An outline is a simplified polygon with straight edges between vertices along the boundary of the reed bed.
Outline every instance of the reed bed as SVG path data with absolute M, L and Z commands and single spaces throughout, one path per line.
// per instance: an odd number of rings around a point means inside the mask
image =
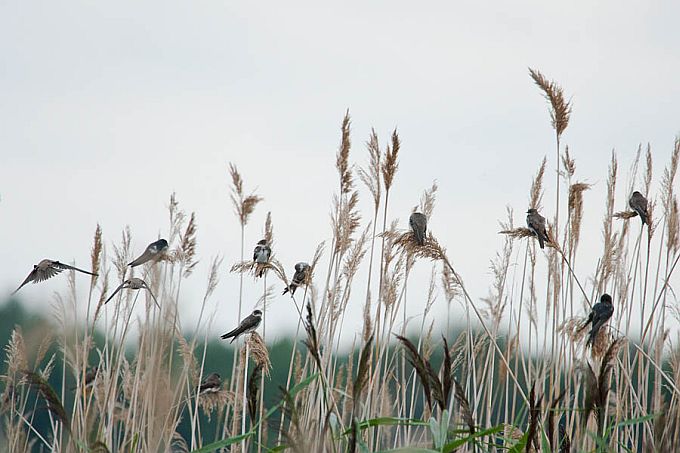
M 241 252 L 227 273 L 220 258 L 212 259 L 198 321 L 188 337 L 177 313 L 183 281 L 193 273 L 197 259 L 198 222 L 194 214 L 186 215 L 173 195 L 168 206 L 170 251 L 161 262 L 146 264 L 139 272 L 161 305 L 159 310 L 148 292 L 123 291 L 104 309 L 105 297 L 128 273 L 133 233 L 126 229 L 108 257 L 101 228 L 95 230 L 90 267 L 100 275 L 90 279 L 88 301 L 77 300 L 73 271 L 68 294 L 54 296 L 55 336 L 45 335 L 30 362 L 23 331 L 17 327 L 5 349 L 6 369 L 2 399 L 3 432 L 7 451 L 293 451 L 360 452 L 377 451 L 468 452 L 525 451 L 677 451 L 680 447 L 680 349 L 669 332 L 680 316 L 671 281 L 677 274 L 680 244 L 676 173 L 680 157 L 680 139 L 676 139 L 654 194 L 652 150 L 641 146 L 629 172 L 630 187 L 622 188 L 618 157 L 612 152 L 601 229 L 602 253 L 594 267 L 579 261 L 583 214 L 590 186 L 577 172 L 575 157 L 562 142 L 573 108 L 559 85 L 532 69 L 529 74 L 547 100 L 555 139 L 555 169 L 544 158 L 533 177 L 527 173 L 528 207 L 542 210 L 545 191 L 555 194 L 555 208 L 547 220 L 547 248 L 540 250 L 533 232 L 511 211 L 500 213 L 503 245 L 490 264 L 492 278 L 487 295 L 470 295 L 464 281 L 466 264 L 452 262 L 435 232 L 428 233 L 422 246 L 390 210 L 390 193 L 399 180 L 400 139 L 396 129 L 383 146 L 374 130 L 366 141 L 366 167 L 354 165 L 349 112 L 343 118 L 336 162 L 338 181 L 331 202 L 331 232 L 309 260 L 309 271 L 286 296 L 298 314 L 298 328 L 285 383 L 269 380 L 271 363 L 267 340 L 267 309 L 279 287 L 290 287 L 293 277 L 274 256 L 265 264 L 249 261 L 244 240 L 250 217 L 263 197 L 245 191 L 243 176 L 230 164 L 231 200 L 241 232 Z M 204 310 L 221 278 L 235 278 L 240 284 L 238 315 L 241 320 L 252 307 L 244 305 L 242 287 L 262 273 L 262 296 L 256 305 L 264 314 L 260 330 L 240 342 L 228 376 L 207 382 L 206 348 L 212 338 L 211 318 Z M 607 291 L 615 301 L 615 314 L 588 349 L 583 325 L 590 308 Z M 435 326 L 445 334 L 435 336 L 431 309 L 440 290 L 450 313 L 459 304 L 465 313 L 463 329 L 457 335 L 449 322 Z M 637 188 L 649 198 L 650 225 L 641 225 L 627 206 L 628 195 Z M 52 388 L 48 381 L 52 373 L 74 376 L 76 384 L 73 408 L 63 407 L 68 388 Z M 363 301 L 363 324 L 357 327 L 344 323 L 349 300 Z M 416 210 L 434 217 L 437 186 L 426 189 Z M 425 300 L 419 326 L 408 326 L 406 305 Z M 418 266 L 432 269 L 429 283 L 414 284 L 412 271 Z M 39 432 L 32 424 L 40 410 L 49 414 L 49 432 Z M 356 340 L 347 360 L 341 352 L 341 341 L 349 329 Z M 205 442 L 206 420 L 217 420 L 217 442 Z M 277 402 L 265 405 L 263 389 L 277 385 Z M 270 245 L 274 241 L 273 221 L 269 214 L 263 236 Z M 360 212 L 359 201 L 366 191 L 374 211 Z M 77 307 L 87 304 L 86 319 L 78 319 Z M 427 287 L 427 294 L 413 294 L 413 287 Z M 57 342 L 59 351 L 48 355 L 50 343 Z M 552 170 L 557 177 L 550 184 L 544 176 Z M 181 423 L 188 421 L 188 433 L 177 431 Z

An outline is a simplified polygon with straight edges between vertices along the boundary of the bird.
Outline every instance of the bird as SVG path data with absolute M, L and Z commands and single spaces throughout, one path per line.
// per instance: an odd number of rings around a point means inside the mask
M 12 294 L 13 295 L 17 293 L 22 287 L 30 282 L 36 283 L 44 281 L 60 273 L 64 270 L 72 270 L 94 276 L 97 276 L 98 274 L 86 271 L 60 262 L 55 260 L 43 259 L 37 264 L 33 266 L 33 270 L 31 271 L 23 282 Z
M 257 265 L 256 272 L 256 277 L 261 277 L 264 273 L 266 266 L 264 266 L 269 260 L 271 256 L 271 248 L 267 243 L 267 239 L 261 239 L 257 244 L 254 250 L 253 257 L 253 263 Z
M 158 260 L 162 255 L 168 248 L 168 241 L 164 239 L 160 239 L 148 245 L 143 254 L 127 265 L 131 267 L 135 267 L 145 263 L 151 260 Z
M 612 317 L 614 309 L 611 296 L 605 293 L 601 297 L 599 302 L 593 305 L 586 323 L 581 327 L 580 331 L 591 324 L 591 328 L 587 342 L 587 346 L 592 344 L 602 326 Z
M 527 216 L 526 220 L 528 228 L 535 234 L 538 239 L 540 248 L 544 250 L 544 242 L 551 242 L 547 234 L 546 229 L 545 218 L 539 214 L 535 208 L 530 208 L 527 212 Z
M 629 200 L 629 205 L 640 217 L 643 225 L 648 223 L 648 213 L 647 209 L 648 203 L 647 199 L 638 191 L 634 191 L 631 196 Z
M 126 280 L 117 287 L 117 288 L 109 297 L 105 302 L 105 304 L 109 302 L 121 289 L 131 289 L 133 290 L 146 289 L 149 293 L 157 306 L 160 308 L 157 300 L 152 292 L 150 288 L 145 281 L 140 278 L 133 277 Z
M 409 223 L 414 235 L 417 244 L 421 246 L 424 245 L 427 229 L 427 218 L 423 213 L 415 212 L 410 215 Z
M 211 393 L 218 392 L 221 388 L 222 383 L 221 376 L 217 373 L 212 373 L 206 377 L 201 383 L 199 389 L 199 393 Z
M 85 375 L 83 383 L 85 388 L 90 387 L 93 383 L 99 371 L 99 366 L 95 366 L 89 369 L 88 369 Z M 72 387 L 71 390 L 74 390 L 78 387 Z
M 300 262 L 295 265 L 295 272 L 293 276 L 292 280 L 289 286 L 285 287 L 283 292 L 284 296 L 287 292 L 290 292 L 292 296 L 297 288 L 297 287 L 305 283 L 308 277 L 309 272 L 310 268 L 309 264 L 305 262 Z
M 262 319 L 262 312 L 258 309 L 256 309 L 248 316 L 241 321 L 238 327 L 227 333 L 221 335 L 221 339 L 226 339 L 231 338 L 230 344 L 234 342 L 240 335 L 244 334 L 249 333 L 257 329 Z

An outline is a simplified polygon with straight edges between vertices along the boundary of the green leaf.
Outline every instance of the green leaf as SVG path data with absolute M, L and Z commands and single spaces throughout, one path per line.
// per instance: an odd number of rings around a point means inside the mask
M 436 450 L 429 449 L 425 448 L 410 448 L 406 447 L 405 448 L 401 448 L 386 450 L 382 450 L 374 453 L 441 453 Z
M 288 394 L 293 397 L 300 391 L 305 388 L 320 375 L 316 373 L 311 375 L 293 387 L 292 387 Z M 283 400 L 282 400 L 267 411 L 264 415 L 251 429 L 254 431 L 266 420 L 274 413 L 283 405 Z
M 363 420 L 358 423 L 358 427 L 360 431 L 370 427 L 381 426 L 391 426 L 395 425 L 414 426 L 428 426 L 428 423 L 418 419 L 414 419 L 391 417 L 378 417 L 373 419 Z M 351 428 L 344 431 L 342 435 L 347 435 L 351 432 Z
M 528 430 L 522 437 L 512 448 L 508 450 L 508 453 L 521 453 L 524 451 L 528 441 Z
M 460 447 L 474 440 L 484 436 L 491 435 L 503 431 L 504 425 L 501 424 L 491 428 L 484 430 L 478 431 L 473 434 L 461 439 L 458 439 L 443 446 L 441 451 L 447 452 L 451 452 Z
M 434 447 L 439 450 L 440 450 L 443 444 L 441 440 L 441 434 L 439 422 L 432 416 L 429 420 L 429 426 L 433 439 Z
M 237 443 L 250 437 L 256 434 L 256 431 L 250 431 L 242 435 L 232 437 L 215 442 L 203 447 L 199 449 L 193 450 L 192 453 L 209 453 L 213 452 L 218 449 Z
M 618 423 L 609 429 L 617 428 L 634 425 L 648 421 L 652 420 L 659 414 L 649 414 L 647 415 L 622 421 Z

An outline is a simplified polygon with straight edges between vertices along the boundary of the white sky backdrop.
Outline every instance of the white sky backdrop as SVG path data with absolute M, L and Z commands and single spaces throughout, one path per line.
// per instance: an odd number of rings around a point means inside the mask
M 474 297 L 485 296 L 491 279 L 487 264 L 502 244 L 497 221 L 505 216 L 506 204 L 515 208 L 517 223 L 523 223 L 530 182 L 544 154 L 550 160 L 544 213 L 551 218 L 554 199 L 554 143 L 546 104 L 527 74 L 529 65 L 558 80 L 574 103 L 574 114 L 564 138 L 577 160 L 577 178 L 596 184 L 586 196 L 586 211 L 580 267 L 584 281 L 594 269 L 599 252 L 607 165 L 613 147 L 621 158 L 621 189 L 639 142 L 652 143 L 657 183 L 680 128 L 680 2 L 565 2 L 325 2 L 0 2 L 0 300 L 4 299 L 43 256 L 89 267 L 89 252 L 96 223 L 101 222 L 109 250 L 126 224 L 132 227 L 136 253 L 159 235 L 167 235 L 167 201 L 174 190 L 184 210 L 197 212 L 200 263 L 181 300 L 185 326 L 193 325 L 212 255 L 225 256 L 222 281 L 211 303 L 219 304 L 215 332 L 233 327 L 239 277 L 225 272 L 238 259 L 239 231 L 228 196 L 227 162 L 237 163 L 248 189 L 255 188 L 266 199 L 256 210 L 246 235 L 248 253 L 261 235 L 266 211 L 273 211 L 277 255 L 291 273 L 294 262 L 310 259 L 318 242 L 329 237 L 329 203 L 337 185 L 334 164 L 342 115 L 348 107 L 352 113 L 353 163 L 366 164 L 365 142 L 374 126 L 384 143 L 396 125 L 403 143 L 390 211 L 406 227 L 408 213 L 434 179 L 441 186 L 431 228 L 446 247 Z M 24 288 L 20 294 L 27 307 L 45 308 L 52 292 L 66 287 L 64 276 Z M 268 330 L 280 335 L 294 329 L 296 317 L 286 297 L 276 297 L 270 312 L 277 321 Z M 419 265 L 421 283 L 412 283 L 409 302 L 413 315 L 423 308 L 417 294 L 424 294 L 430 265 Z M 349 308 L 347 326 L 359 326 L 364 293 L 362 284 Z M 256 301 L 262 286 L 246 280 L 246 308 Z M 365 218 L 370 216 L 369 194 L 364 192 Z M 446 308 L 441 296 L 435 310 L 443 317 Z M 618 208 L 623 209 L 627 194 L 621 193 Z

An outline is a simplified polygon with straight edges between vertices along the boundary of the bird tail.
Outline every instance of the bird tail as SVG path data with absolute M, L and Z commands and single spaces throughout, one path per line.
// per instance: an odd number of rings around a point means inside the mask
M 133 267 L 139 266 L 149 260 L 149 255 L 145 252 L 140 256 L 136 259 L 128 264 L 128 266 Z
M 219 338 L 224 339 L 228 339 L 237 336 L 236 333 L 237 333 L 237 329 L 235 329 L 233 330 L 228 332 L 220 336 L 222 337 Z
M 543 249 L 544 249 L 545 243 L 544 245 L 545 239 L 541 234 L 538 234 L 537 236 L 539 243 L 540 248 Z
M 595 331 L 595 333 L 591 331 L 588 338 L 586 342 L 586 347 L 592 347 L 592 345 L 597 334 Z
M 288 293 L 289 292 L 290 292 L 292 296 L 294 294 L 297 287 L 298 286 L 292 283 L 290 285 L 285 287 L 283 292 L 282 294 L 284 295 Z
M 93 273 L 79 268 L 73 267 L 72 267 L 73 269 L 82 273 L 84 273 L 93 276 L 98 276 L 98 274 L 97 273 Z

